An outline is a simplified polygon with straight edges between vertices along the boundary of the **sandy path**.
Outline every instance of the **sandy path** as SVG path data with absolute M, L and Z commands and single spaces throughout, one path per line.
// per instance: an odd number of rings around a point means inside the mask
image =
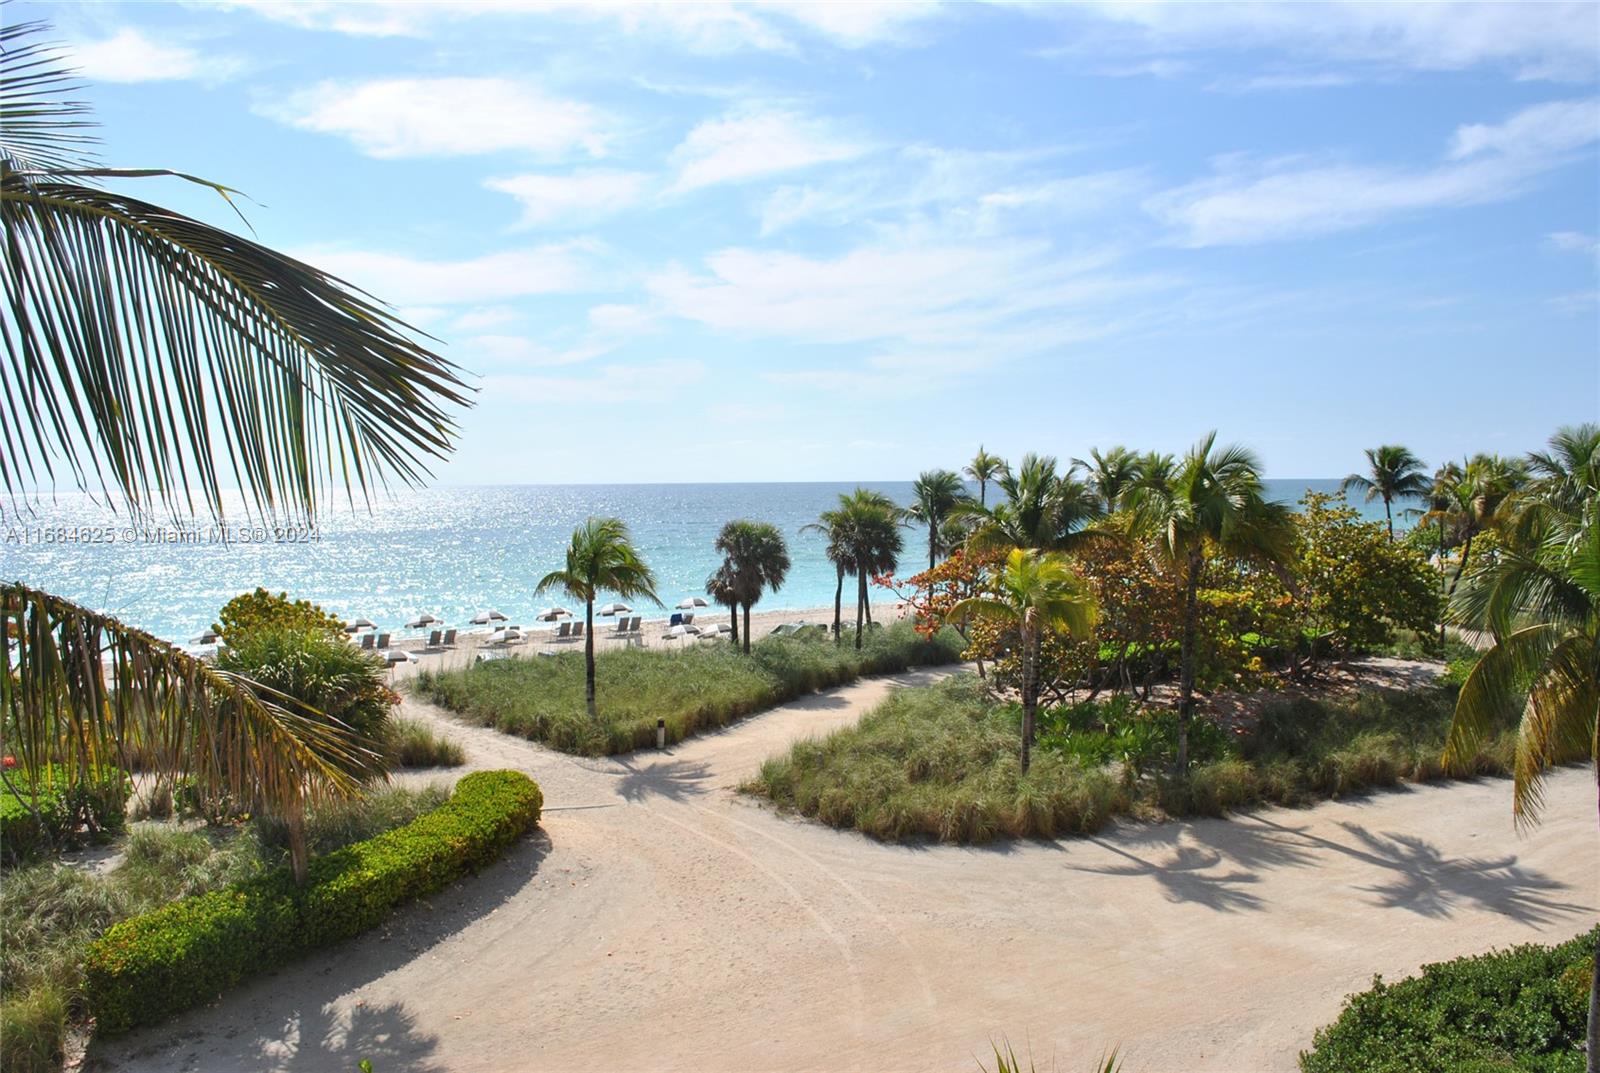
M 930 681 L 941 672 L 923 671 L 819 694 L 667 751 L 618 760 L 574 760 L 496 732 L 453 725 L 476 766 L 516 766 L 541 780 L 549 807 L 542 832 L 487 872 L 395 917 L 388 927 L 231 994 L 214 1006 L 100 1050 L 101 1069 L 346 1071 L 368 1057 L 377 1071 L 971 1069 L 992 1035 L 1030 1042 L 1043 1067 L 1054 1053 L 1066 1069 L 1087 1068 L 1104 1047 L 1120 1044 L 1132 1070 L 1294 1070 L 1297 1051 L 1374 972 L 1401 976 L 1428 962 L 1518 941 L 1566 939 L 1600 915 L 1592 779 L 1582 770 L 1561 770 L 1551 781 L 1547 822 L 1525 839 L 1511 832 L 1508 783 L 1491 781 L 1411 789 L 1300 811 L 1270 810 L 1228 821 L 1124 827 L 1102 837 L 984 849 L 891 846 L 774 815 L 735 796 L 730 788 L 788 741 L 852 721 L 899 683 Z M 446 718 L 410 701 L 408 714 Z

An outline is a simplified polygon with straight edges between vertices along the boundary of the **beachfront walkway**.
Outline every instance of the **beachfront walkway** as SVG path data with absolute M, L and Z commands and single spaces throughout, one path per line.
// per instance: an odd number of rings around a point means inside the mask
M 1124 828 L 1101 837 L 983 849 L 891 846 L 769 813 L 734 795 L 730 788 L 791 740 L 852 721 L 899 683 L 927 682 L 946 672 L 922 671 L 817 694 L 668 751 L 612 760 L 577 760 L 489 730 L 450 725 L 477 767 L 519 767 L 542 783 L 548 808 L 541 833 L 481 876 L 397 915 L 387 927 L 224 997 L 218 1005 L 96 1051 L 116 1070 L 347 1070 L 369 1057 L 375 1071 L 969 1069 L 1001 1034 L 1065 1070 L 1087 1069 L 1104 1048 L 1120 1044 L 1130 1070 L 1294 1070 L 1296 1053 L 1374 973 L 1403 976 L 1425 963 L 1510 943 L 1567 939 L 1600 915 L 1592 774 L 1569 768 L 1552 777 L 1546 822 L 1524 839 L 1512 833 L 1509 782 L 1456 783 L 1388 793 L 1298 811 L 1272 810 L 1228 820 Z M 444 717 L 409 700 L 406 715 Z

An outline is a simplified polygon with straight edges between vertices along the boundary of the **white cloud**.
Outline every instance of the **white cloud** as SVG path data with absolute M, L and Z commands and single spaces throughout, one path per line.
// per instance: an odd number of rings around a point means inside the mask
M 364 153 L 381 158 L 466 155 L 520 149 L 552 157 L 581 152 L 594 157 L 606 153 L 610 121 L 586 103 L 553 99 L 528 84 L 500 78 L 419 78 L 323 83 L 261 108 L 262 113 L 298 128 L 347 137 Z
M 1460 127 L 1454 136 L 1450 157 L 1459 160 L 1490 152 L 1522 157 L 1558 154 L 1584 146 L 1600 137 L 1600 99 L 1549 102 L 1524 109 L 1501 124 L 1471 124 Z
M 597 169 L 558 175 L 532 173 L 486 180 L 487 188 L 512 195 L 522 203 L 522 215 L 519 226 L 530 227 L 554 225 L 581 226 L 625 210 L 638 203 L 651 178 L 643 172 Z
M 502 402 L 506 401 L 531 405 L 616 404 L 630 402 L 660 402 L 674 397 L 682 390 L 703 380 L 707 372 L 705 364 L 697 360 L 683 359 L 631 365 L 610 365 L 598 369 L 594 375 L 579 377 L 532 375 L 497 375 L 485 377 L 483 396 Z
M 1214 176 L 1147 199 L 1146 210 L 1178 231 L 1189 246 L 1242 244 L 1321 235 L 1364 226 L 1396 215 L 1503 200 L 1523 192 L 1537 176 L 1570 160 L 1571 153 L 1600 137 L 1595 101 L 1553 103 L 1532 107 L 1497 125 L 1468 125 L 1457 130 L 1447 162 L 1430 168 L 1402 168 L 1281 160 L 1257 164 L 1241 158 L 1223 158 Z
M 460 360 L 470 367 L 481 368 L 484 363 L 500 368 L 556 367 L 584 363 L 609 352 L 612 347 L 589 339 L 575 346 L 566 348 L 553 348 L 523 336 L 487 334 L 472 337 L 462 341 L 459 348 L 462 356 Z
M 1600 255 L 1600 239 L 1595 235 L 1572 231 L 1552 232 L 1545 237 L 1551 247 L 1562 252 L 1576 252 Z
M 241 66 L 237 59 L 214 54 L 204 55 L 197 49 L 171 41 L 155 41 L 134 28 L 121 28 L 109 37 L 96 40 L 76 40 L 67 45 L 68 62 L 85 78 L 93 82 L 127 83 L 153 81 L 200 80 L 220 80 L 235 72 Z
M 1482 65 L 1506 66 L 1524 78 L 1590 79 L 1600 64 L 1595 46 L 1595 12 L 1591 3 L 1377 3 L 1348 0 L 1331 3 L 1150 3 L 1137 0 L 1109 0 L 1088 6 L 1026 8 L 1033 13 L 1097 19 L 1132 34 L 1112 43 L 1091 39 L 1080 46 L 1085 53 L 1104 52 L 1110 43 L 1132 51 L 1179 51 L 1221 48 L 1240 50 L 1275 48 L 1290 53 L 1417 70 L 1460 70 Z
M 473 309 L 465 312 L 454 318 L 453 324 L 456 329 L 464 331 L 481 331 L 513 323 L 523 318 L 522 312 L 514 308 L 505 306 L 488 306 Z
M 940 4 L 926 0 L 859 0 L 849 3 L 788 2 L 783 0 L 755 3 L 631 0 L 389 0 L 385 2 L 350 3 L 339 0 L 232 0 L 230 5 L 303 28 L 371 36 L 428 36 L 441 23 L 469 18 L 539 16 L 607 24 L 627 34 L 668 39 L 691 52 L 723 53 L 741 50 L 794 51 L 796 32 L 840 47 L 857 48 L 902 41 L 911 25 L 938 12 Z
M 658 315 L 647 307 L 637 305 L 603 304 L 592 307 L 588 314 L 589 324 L 594 331 L 611 337 L 643 335 L 656 330 L 660 327 Z
M 399 254 L 345 249 L 314 249 L 295 253 L 297 257 L 376 295 L 379 299 L 400 305 L 431 305 L 491 302 L 524 296 L 585 292 L 607 286 L 606 274 L 599 262 L 600 248 L 593 242 L 575 241 L 496 253 L 460 260 L 426 260 Z
M 749 108 L 698 124 L 672 153 L 670 160 L 678 172 L 673 190 L 681 192 L 721 183 L 742 182 L 826 163 L 835 163 L 860 157 L 869 148 L 835 131 L 829 123 L 786 110 Z

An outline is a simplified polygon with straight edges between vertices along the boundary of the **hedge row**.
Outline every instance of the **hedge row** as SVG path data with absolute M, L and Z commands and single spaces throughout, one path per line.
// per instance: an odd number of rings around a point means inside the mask
M 97 770 L 86 780 L 69 780 L 47 764 L 32 783 L 12 774 L 11 781 L 18 793 L 0 785 L 0 861 L 8 868 L 87 841 L 97 841 L 126 829 L 126 804 L 132 789 L 127 773 L 112 766 Z
M 1594 954 L 1600 934 L 1600 927 L 1554 947 L 1532 944 L 1425 966 L 1420 975 L 1390 985 L 1377 978 L 1371 990 L 1349 997 L 1338 1020 L 1316 1032 L 1312 1048 L 1299 1058 L 1303 1073 L 1474 1073 L 1509 1070 L 1549 1073 L 1582 1073 L 1588 1001 Z
M 407 825 L 312 860 L 306 886 L 296 887 L 286 867 L 225 889 L 182 900 L 115 925 L 90 947 L 86 961 L 86 993 L 100 1033 L 113 1034 L 153 1023 L 210 1000 L 244 980 L 369 929 L 400 904 L 441 889 L 460 876 L 494 861 L 508 846 L 538 823 L 543 798 L 537 783 L 515 771 L 471 773 L 460 780 L 450 801 Z

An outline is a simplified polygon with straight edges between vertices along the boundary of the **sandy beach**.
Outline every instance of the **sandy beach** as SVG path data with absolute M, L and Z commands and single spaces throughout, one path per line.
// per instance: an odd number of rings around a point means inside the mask
M 499 625 L 517 627 L 523 639 L 506 644 L 492 643 L 496 631 L 484 626 L 458 630 L 455 644 L 449 648 L 431 648 L 411 630 L 408 636 L 394 638 L 389 647 L 414 657 L 408 662 L 395 664 L 391 673 L 396 682 L 424 670 L 440 670 L 469 666 L 483 653 L 494 653 L 496 657 L 533 658 L 543 653 L 583 652 L 582 638 L 557 640 L 558 623 L 519 623 L 515 621 Z M 644 617 L 639 633 L 627 639 L 616 636 L 618 617 L 595 617 L 596 652 L 626 645 L 639 645 L 671 651 L 698 644 L 727 643 L 725 633 L 720 640 L 702 640 L 692 635 L 668 637 L 671 612 L 649 611 L 638 605 L 633 613 Z M 759 604 L 751 613 L 750 629 L 756 639 L 766 636 L 776 627 L 789 623 L 832 626 L 833 608 L 759 610 Z M 709 607 L 696 609 L 692 623 L 701 627 L 732 624 L 727 608 Z M 873 603 L 873 621 L 880 623 L 894 622 L 911 612 L 900 602 Z M 846 623 L 853 626 L 852 607 L 847 604 L 844 611 Z M 563 621 L 582 621 L 582 607 L 573 607 L 577 617 Z

